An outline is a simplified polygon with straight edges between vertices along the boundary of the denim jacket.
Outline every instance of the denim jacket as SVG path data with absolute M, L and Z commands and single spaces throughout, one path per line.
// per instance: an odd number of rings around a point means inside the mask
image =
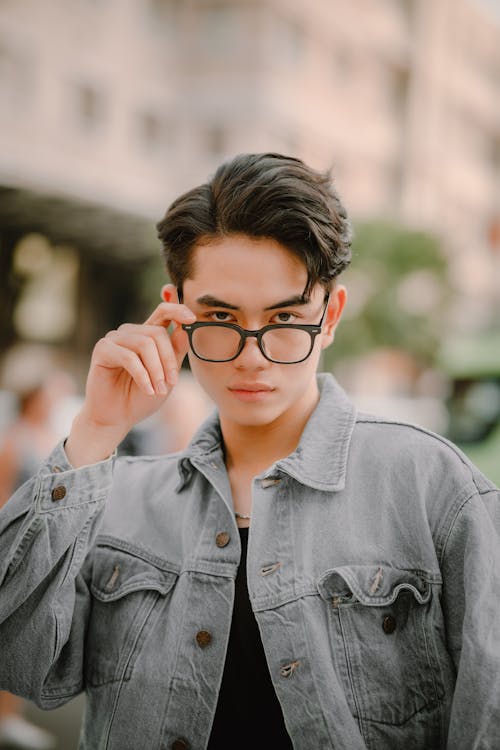
M 420 428 L 360 414 L 330 375 L 319 376 L 321 398 L 304 431 L 297 450 L 253 479 L 253 500 L 248 552 L 248 588 L 270 672 L 294 748 L 298 750 L 401 750 L 479 750 L 500 748 L 500 499 L 498 490 L 449 442 Z M 236 574 L 241 548 L 223 456 L 219 423 L 216 414 L 203 425 L 185 453 L 159 457 L 117 458 L 73 470 L 59 444 L 38 474 L 18 490 L 0 513 L 0 686 L 30 698 L 44 708 L 54 708 L 84 690 L 88 698 L 79 748 L 91 750 L 204 750 L 207 745 L 221 681 L 231 621 Z

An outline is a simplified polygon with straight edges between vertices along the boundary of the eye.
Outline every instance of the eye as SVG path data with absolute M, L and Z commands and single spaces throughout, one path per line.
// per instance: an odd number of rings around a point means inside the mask
M 207 317 L 215 322 L 229 322 L 231 316 L 229 312 L 223 311 L 215 311 L 208 313 Z
M 290 312 L 280 312 L 275 316 L 276 320 L 276 322 L 281 323 L 291 323 L 295 321 L 297 316 Z

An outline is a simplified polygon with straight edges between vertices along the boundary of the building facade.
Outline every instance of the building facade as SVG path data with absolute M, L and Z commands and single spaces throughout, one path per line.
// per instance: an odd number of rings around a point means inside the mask
M 206 177 L 222 159 L 240 151 L 275 150 L 297 154 L 319 169 L 332 168 L 349 211 L 356 218 L 383 216 L 437 232 L 451 257 L 454 280 L 463 300 L 455 312 L 457 327 L 470 331 L 489 325 L 498 308 L 500 285 L 500 23 L 484 0 L 358 0 L 348 3 L 337 0 L 72 0 L 11 0 L 0 7 L 0 214 L 7 247 L 32 226 L 56 241 L 76 245 L 80 254 L 138 257 L 152 252 L 153 225 L 173 197 Z

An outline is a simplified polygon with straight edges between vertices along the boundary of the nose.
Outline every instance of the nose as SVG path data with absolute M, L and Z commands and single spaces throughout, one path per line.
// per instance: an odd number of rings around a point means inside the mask
M 257 339 L 254 336 L 246 338 L 242 351 L 234 361 L 236 367 L 240 369 L 263 369 L 272 363 L 264 357 L 259 347 Z

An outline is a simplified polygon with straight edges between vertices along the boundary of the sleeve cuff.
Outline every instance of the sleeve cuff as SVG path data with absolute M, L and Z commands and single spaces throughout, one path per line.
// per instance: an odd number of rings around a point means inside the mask
M 39 494 L 40 510 L 52 510 L 79 505 L 86 502 L 98 501 L 105 499 L 109 491 L 112 480 L 114 460 L 116 456 L 116 451 L 108 458 L 97 463 L 76 468 L 71 465 L 66 455 L 64 448 L 65 440 L 61 440 L 56 446 L 42 466 L 39 472 Z
M 69 461 L 65 451 L 65 445 L 67 438 L 63 438 L 55 447 L 44 463 L 41 469 L 42 473 L 58 473 L 71 470 L 76 470 Z M 114 460 L 118 454 L 116 449 L 107 459 L 87 466 L 97 466 L 101 464 L 105 464 Z M 83 469 L 88 467 L 79 467 Z

